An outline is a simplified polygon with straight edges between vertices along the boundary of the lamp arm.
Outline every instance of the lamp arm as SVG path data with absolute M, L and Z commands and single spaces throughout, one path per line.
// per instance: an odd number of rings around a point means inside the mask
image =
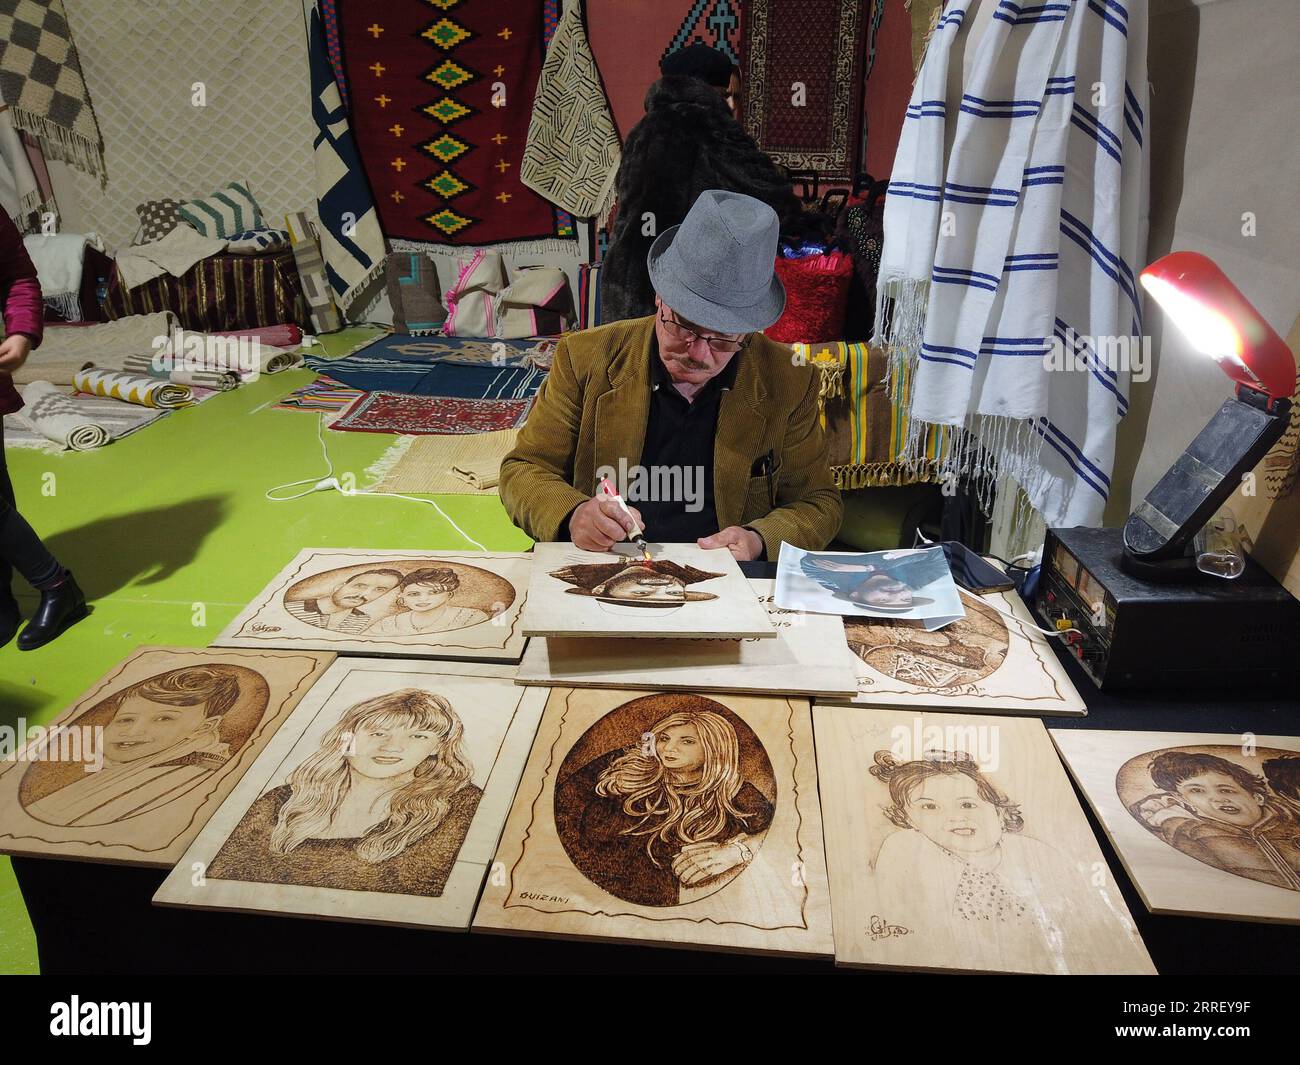
M 1183 453 L 1131 513 L 1124 527 L 1125 554 L 1146 563 L 1181 558 L 1193 538 L 1238 488 L 1244 475 L 1255 467 L 1286 430 L 1292 401 L 1271 398 L 1263 392 L 1239 385 L 1236 396 L 1226 401 Z

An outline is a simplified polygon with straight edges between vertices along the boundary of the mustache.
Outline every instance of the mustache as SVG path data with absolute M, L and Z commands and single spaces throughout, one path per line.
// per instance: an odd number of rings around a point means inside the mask
M 694 360 L 690 355 L 674 355 L 670 353 L 666 357 L 672 362 L 683 368 L 690 370 L 707 370 L 712 368 L 711 363 L 704 363 Z

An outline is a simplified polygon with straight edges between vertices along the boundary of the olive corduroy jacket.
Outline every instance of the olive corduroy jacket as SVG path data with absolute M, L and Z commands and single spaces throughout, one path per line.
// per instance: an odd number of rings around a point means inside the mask
M 574 333 L 559 341 L 552 368 L 512 452 L 502 461 L 499 495 L 512 520 L 536 541 L 568 539 L 567 520 L 574 509 L 594 495 L 598 469 L 640 464 L 649 412 L 655 319 L 652 315 Z M 795 363 L 791 349 L 755 333 L 742 352 L 734 387 L 722 396 L 714 449 L 714 496 L 719 527 L 750 527 L 762 535 L 770 561 L 776 559 L 782 541 L 812 551 L 824 548 L 838 532 L 843 508 L 828 465 L 827 446 L 819 419 L 817 369 Z M 767 455 L 773 456 L 771 480 L 761 470 Z

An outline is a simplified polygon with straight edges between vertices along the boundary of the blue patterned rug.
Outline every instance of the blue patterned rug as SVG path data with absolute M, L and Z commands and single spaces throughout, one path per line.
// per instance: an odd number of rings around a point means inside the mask
M 462 338 L 426 338 L 391 335 L 341 359 L 330 359 L 308 356 L 306 366 L 347 386 L 369 392 L 384 391 L 416 395 L 482 399 L 529 398 L 535 395 L 547 373 L 533 362 L 533 343 Z

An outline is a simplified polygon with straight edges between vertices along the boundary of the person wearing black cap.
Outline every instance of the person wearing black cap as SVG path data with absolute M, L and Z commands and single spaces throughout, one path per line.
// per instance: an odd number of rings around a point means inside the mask
M 741 84 L 739 68 L 723 53 L 705 44 L 698 42 L 687 47 L 671 53 L 661 59 L 659 66 L 662 76 L 693 77 L 711 86 L 721 94 L 736 121 L 741 122 L 740 98 Z

